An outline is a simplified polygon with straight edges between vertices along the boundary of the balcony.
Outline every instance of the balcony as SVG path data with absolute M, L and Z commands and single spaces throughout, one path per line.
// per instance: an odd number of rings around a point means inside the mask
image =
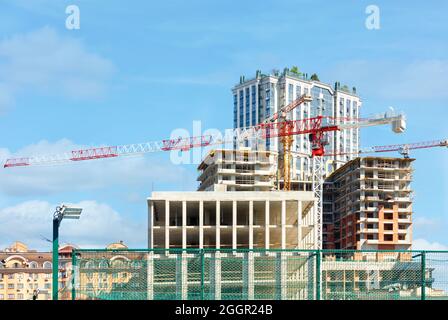
M 379 222 L 379 218 L 377 217 L 375 218 L 363 218 L 362 220 L 360 219 L 361 221 L 369 223 L 377 223 Z
M 409 197 L 397 197 L 393 200 L 396 202 L 412 202 L 411 198 Z
M 367 233 L 371 234 L 374 233 L 378 233 L 378 228 L 364 228 L 360 229 L 357 233 Z

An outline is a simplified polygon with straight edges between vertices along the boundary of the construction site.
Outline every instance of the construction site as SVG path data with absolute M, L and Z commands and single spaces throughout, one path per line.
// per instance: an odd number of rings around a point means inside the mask
M 448 299 L 448 262 L 448 252 L 412 251 L 413 197 L 411 183 L 413 175 L 411 152 L 420 149 L 448 147 L 447 139 L 361 148 L 360 132 L 364 127 L 390 126 L 392 135 L 407 131 L 406 114 L 389 111 L 369 117 L 361 117 L 362 101 L 355 88 L 351 89 L 337 82 L 332 86 L 286 68 L 281 72 L 265 74 L 257 70 L 253 79 L 240 78 L 240 82 L 232 88 L 234 124 L 230 135 L 210 135 L 176 138 L 137 144 L 74 150 L 70 153 L 8 159 L 4 164 L 5 170 L 24 170 L 30 166 L 96 161 L 157 152 L 187 152 L 194 148 L 207 148 L 208 153 L 197 167 L 198 191 L 155 191 L 147 197 L 148 218 L 147 235 L 148 247 L 144 249 L 73 249 L 71 285 L 64 289 L 74 299 L 224 299 L 302 299 Z

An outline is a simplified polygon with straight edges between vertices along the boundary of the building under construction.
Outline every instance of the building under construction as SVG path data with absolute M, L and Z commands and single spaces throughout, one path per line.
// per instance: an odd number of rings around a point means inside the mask
M 324 248 L 331 249 L 350 249 L 363 250 L 367 249 L 384 250 L 407 250 L 411 248 L 412 240 L 412 191 L 410 185 L 412 178 L 412 169 L 411 164 L 414 159 L 404 158 L 365 157 L 352 160 L 331 174 L 327 179 L 325 185 L 323 204 L 324 211 L 323 224 L 323 236 Z
M 277 192 L 273 191 L 259 192 L 250 191 L 231 192 L 211 191 L 207 192 L 154 192 L 148 200 L 149 216 L 148 245 L 149 249 L 178 248 L 254 249 L 312 249 L 316 247 L 316 221 L 313 208 L 314 200 L 312 192 Z
M 197 180 L 201 182 L 197 191 L 270 191 L 275 189 L 275 184 L 277 172 L 277 153 L 270 151 L 258 151 L 247 148 L 239 149 L 220 149 L 211 151 L 204 159 L 198 167 L 200 173 Z

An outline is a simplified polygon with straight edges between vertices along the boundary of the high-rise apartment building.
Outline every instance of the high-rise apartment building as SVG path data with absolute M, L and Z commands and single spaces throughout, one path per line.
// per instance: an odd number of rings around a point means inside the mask
M 351 249 L 360 250 L 364 249 L 387 250 L 407 250 L 411 248 L 412 234 L 412 204 L 411 191 L 412 169 L 411 164 L 414 159 L 400 158 L 365 157 L 352 160 L 334 172 L 328 177 L 324 186 L 323 214 L 323 235 L 324 249 Z
M 249 79 L 241 76 L 240 83 L 233 87 L 234 121 L 234 128 L 243 128 L 258 124 L 289 103 L 304 94 L 309 94 L 312 98 L 312 102 L 306 102 L 291 112 L 289 120 L 298 120 L 315 117 L 319 115 L 346 118 L 355 118 L 360 116 L 361 99 L 356 93 L 356 89 L 350 90 L 345 86 L 341 87 L 337 82 L 334 88 L 327 84 L 310 79 L 305 75 L 285 69 L 282 73 L 275 71 L 270 74 L 264 74 L 257 70 L 255 78 Z M 331 153 L 335 150 L 339 152 L 356 152 L 359 148 L 359 129 L 347 129 L 328 133 L 329 144 L 326 148 L 327 153 Z M 305 156 L 301 158 L 294 158 L 291 170 L 293 180 L 304 181 L 309 180 L 311 172 L 311 160 Z M 292 150 L 302 153 L 311 154 L 311 144 L 307 135 L 298 135 L 294 137 Z M 339 155 L 327 160 L 332 160 L 336 168 L 353 159 L 354 155 Z M 266 139 L 264 146 L 266 150 L 279 151 L 279 145 L 278 138 Z

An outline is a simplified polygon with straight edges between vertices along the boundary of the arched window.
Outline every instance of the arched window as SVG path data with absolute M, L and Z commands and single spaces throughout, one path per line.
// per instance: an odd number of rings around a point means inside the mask
M 87 261 L 85 265 L 86 270 L 87 269 L 91 269 L 95 268 L 95 263 L 92 261 Z
M 117 259 L 112 262 L 112 263 L 114 267 L 124 267 L 125 265 L 124 261 L 120 259 Z
M 38 263 L 34 261 L 33 261 L 29 263 L 29 267 L 32 269 L 37 269 L 38 267 Z
M 123 256 L 113 256 L 115 257 L 111 258 L 111 264 L 113 267 L 117 267 L 122 268 L 128 266 L 130 261 L 127 257 Z
M 102 260 L 99 264 L 99 268 L 108 268 L 108 262 L 103 260 L 103 262 Z
M 43 264 L 43 268 L 47 269 L 51 269 L 52 267 L 52 263 L 48 261 L 45 261 Z

